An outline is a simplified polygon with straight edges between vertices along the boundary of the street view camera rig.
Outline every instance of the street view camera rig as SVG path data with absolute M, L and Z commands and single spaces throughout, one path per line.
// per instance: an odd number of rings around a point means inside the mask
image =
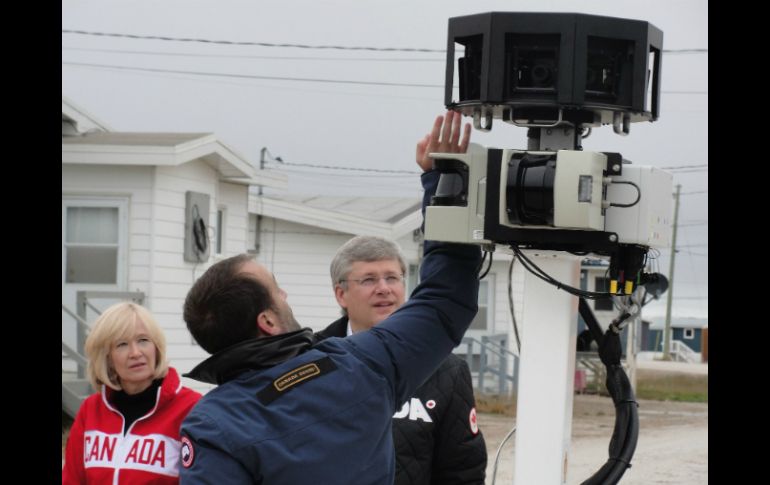
M 611 124 L 618 135 L 627 135 L 633 122 L 657 120 L 659 113 L 662 32 L 648 22 L 583 14 L 491 12 L 449 19 L 446 72 L 445 101 L 447 108 L 473 117 L 475 129 L 490 131 L 494 119 L 529 129 L 527 150 L 487 148 L 472 143 L 466 154 L 434 154 L 435 167 L 441 174 L 437 192 L 426 212 L 425 238 L 434 240 L 596 254 L 610 257 L 610 294 L 631 294 L 638 284 L 649 248 L 669 245 L 672 180 L 670 174 L 656 168 L 631 165 L 617 153 L 583 151 L 581 143 L 593 127 Z
M 644 273 L 649 249 L 669 245 L 672 175 L 656 168 L 631 165 L 618 153 L 583 151 L 581 144 L 593 128 L 611 124 L 616 134 L 628 136 L 632 122 L 655 121 L 659 115 L 662 32 L 648 22 L 583 14 L 494 12 L 450 18 L 447 51 L 445 102 L 447 108 L 472 117 L 476 130 L 489 131 L 495 118 L 528 129 L 527 149 L 500 149 L 471 144 L 466 154 L 433 153 L 434 167 L 440 174 L 438 187 L 425 216 L 425 239 L 478 244 L 491 252 L 496 245 L 508 247 L 529 271 L 553 285 L 580 297 L 578 308 L 599 348 L 599 356 L 607 369 L 607 387 L 616 407 L 616 420 L 607 463 L 583 484 L 616 484 L 630 465 L 638 437 L 638 416 L 633 391 L 621 365 L 620 329 L 633 312 L 623 308 L 639 285 L 660 286 L 655 276 Z M 587 292 L 556 281 L 523 255 L 525 249 L 600 255 L 609 258 L 609 292 Z M 584 298 L 611 298 L 621 302 L 621 313 L 604 333 Z M 566 469 L 566 456 L 535 441 L 520 445 L 527 450 L 533 442 L 553 460 L 549 462 Z M 529 366 L 520 368 L 530 376 L 564 376 L 569 372 Z M 543 419 L 532 406 L 526 418 L 521 410 L 521 439 L 526 419 Z M 558 322 L 549 322 L 551 334 L 565 335 Z M 521 476 L 531 480 L 529 463 L 523 458 Z M 562 428 L 549 429 L 550 437 L 564 437 Z M 531 393 L 543 380 L 531 379 L 528 389 Z M 530 426 L 528 436 L 541 432 Z M 524 352 L 521 359 L 534 357 Z

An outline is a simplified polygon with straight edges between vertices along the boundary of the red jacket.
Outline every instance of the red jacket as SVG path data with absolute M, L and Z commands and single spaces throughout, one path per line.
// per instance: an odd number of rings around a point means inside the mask
M 198 392 L 181 386 L 180 379 L 175 369 L 170 368 L 159 389 L 155 407 L 146 415 L 137 419 L 123 435 L 124 416 L 110 404 L 114 390 L 102 385 L 102 392 L 91 395 L 81 405 L 70 432 L 66 445 L 65 465 L 62 471 L 62 484 L 83 484 L 87 483 L 110 484 L 178 484 L 180 442 L 179 431 L 182 421 L 201 396 Z

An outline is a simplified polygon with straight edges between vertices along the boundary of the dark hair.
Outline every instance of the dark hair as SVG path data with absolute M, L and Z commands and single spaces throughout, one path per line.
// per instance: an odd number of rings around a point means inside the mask
M 192 336 L 203 349 L 212 354 L 240 342 L 258 337 L 259 333 L 256 321 L 258 315 L 272 306 L 272 300 L 268 289 L 253 277 L 246 274 L 239 274 L 240 267 L 253 258 L 245 253 L 218 262 L 212 266 L 196 281 L 185 298 L 183 317 Z

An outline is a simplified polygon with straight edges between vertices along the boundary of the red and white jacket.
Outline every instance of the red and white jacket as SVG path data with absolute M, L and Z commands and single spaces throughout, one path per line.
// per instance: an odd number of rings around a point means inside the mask
M 88 483 L 109 484 L 177 484 L 179 480 L 180 427 L 183 420 L 201 396 L 198 392 L 182 386 L 176 369 L 170 368 L 159 389 L 155 405 L 149 413 L 137 419 L 123 435 L 124 417 L 110 402 L 114 391 L 103 384 L 102 392 L 91 395 L 81 405 L 70 432 L 66 448 L 65 463 L 62 473 L 62 484 L 84 484 Z

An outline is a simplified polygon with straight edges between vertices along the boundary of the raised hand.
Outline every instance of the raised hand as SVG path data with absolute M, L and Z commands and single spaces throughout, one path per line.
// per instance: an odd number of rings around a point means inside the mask
M 470 123 L 466 123 L 463 128 L 462 140 L 460 140 L 460 134 L 461 114 L 453 111 L 449 111 L 443 116 L 438 116 L 435 121 L 431 132 L 417 143 L 416 152 L 416 160 L 418 165 L 425 171 L 433 169 L 433 159 L 429 157 L 429 153 L 435 152 L 448 153 L 466 153 L 470 139 L 471 128 Z

